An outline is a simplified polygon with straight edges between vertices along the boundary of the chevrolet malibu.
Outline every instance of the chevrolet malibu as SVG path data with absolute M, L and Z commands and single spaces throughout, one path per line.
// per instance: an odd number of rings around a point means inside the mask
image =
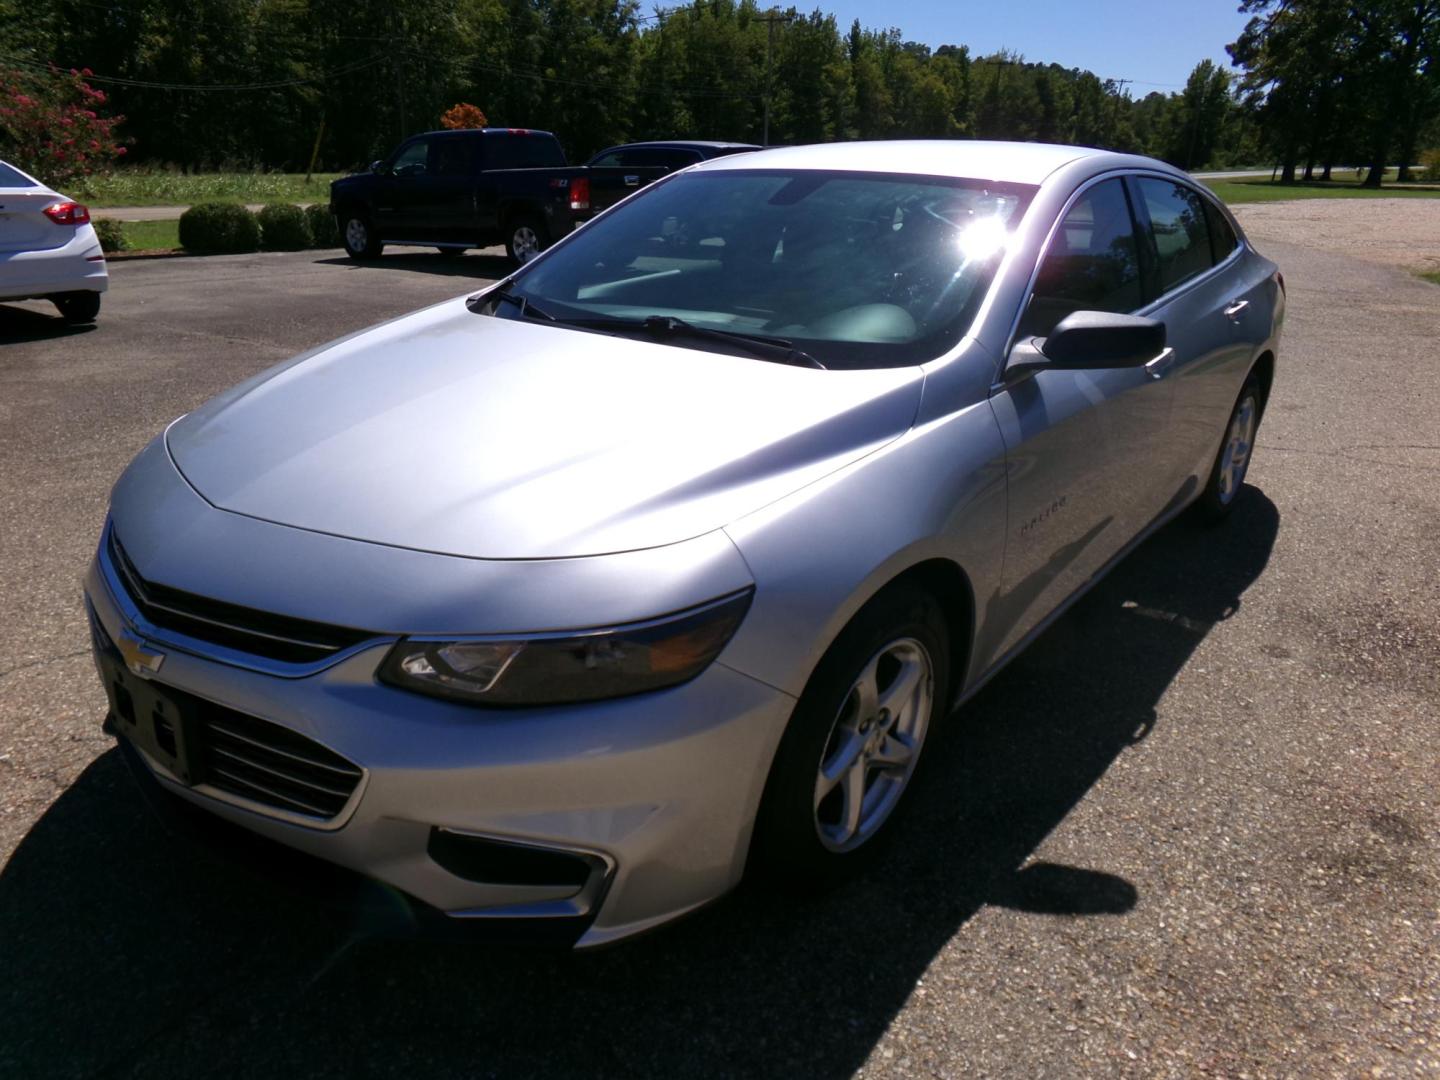
M 393 886 L 421 911 L 519 934 L 540 927 L 581 948 L 608 943 L 661 924 L 724 894 L 751 865 L 806 883 L 849 874 L 897 824 L 937 726 L 1138 543 L 1182 511 L 1216 521 L 1235 506 L 1274 375 L 1284 304 L 1283 280 L 1212 194 L 1157 160 L 1070 147 L 965 141 L 804 146 L 718 159 L 672 175 L 608 211 L 499 284 L 336 341 L 264 372 L 171 424 L 122 474 L 85 587 L 97 662 L 110 702 L 107 722 L 146 783 L 241 827 Z

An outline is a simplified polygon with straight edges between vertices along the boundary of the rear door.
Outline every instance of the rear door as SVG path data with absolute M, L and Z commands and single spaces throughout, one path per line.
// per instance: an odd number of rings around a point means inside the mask
M 1129 181 L 1149 258 L 1147 291 L 1155 298 L 1143 314 L 1165 321 L 1172 358 L 1165 377 L 1172 390 L 1173 424 L 1163 447 L 1169 479 L 1179 493 L 1188 494 L 1205 480 L 1249 365 L 1268 333 L 1266 288 L 1269 274 L 1246 257 L 1224 212 L 1196 189 L 1171 177 L 1140 175 Z
M 477 230 L 474 177 L 479 139 L 473 131 L 430 136 L 426 172 L 414 180 L 414 192 L 417 238 L 453 243 L 470 243 L 476 238 Z
M 61 196 L 0 161 L 0 253 L 50 249 L 62 246 L 75 236 L 75 227 L 58 225 L 43 214 L 45 208 L 62 200 Z
M 1165 444 L 1169 413 L 1169 384 L 1142 367 L 1093 370 L 1038 370 L 998 386 L 990 399 L 1007 447 L 1008 529 L 1002 589 L 991 601 L 1006 631 L 998 650 L 1005 652 L 1036 624 L 1079 589 L 1159 513 L 1165 501 L 1163 469 L 1154 462 Z M 1045 338 L 1064 316 L 1080 310 L 1134 313 L 1145 306 L 1143 249 L 1124 180 L 1114 176 L 1086 186 L 1073 198 L 1045 246 L 1015 339 Z

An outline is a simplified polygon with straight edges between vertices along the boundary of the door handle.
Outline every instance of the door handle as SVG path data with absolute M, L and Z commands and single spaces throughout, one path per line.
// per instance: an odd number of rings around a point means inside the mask
M 1238 320 L 1249 306 L 1249 301 L 1241 299 L 1233 302 L 1224 309 L 1224 315 L 1232 320 Z
M 1155 357 L 1145 364 L 1146 371 L 1156 380 L 1163 378 L 1175 361 L 1175 350 L 1170 347 L 1166 347 Z
M 623 179 L 626 186 L 638 186 L 640 177 L 637 175 L 626 175 Z

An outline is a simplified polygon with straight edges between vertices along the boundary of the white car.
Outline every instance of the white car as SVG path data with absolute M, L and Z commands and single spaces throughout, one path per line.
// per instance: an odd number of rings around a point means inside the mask
M 106 261 L 86 207 L 47 187 L 10 164 L 0 160 L 0 302 L 28 299 L 49 299 L 68 323 L 94 322 L 100 307 L 100 295 L 109 287 Z

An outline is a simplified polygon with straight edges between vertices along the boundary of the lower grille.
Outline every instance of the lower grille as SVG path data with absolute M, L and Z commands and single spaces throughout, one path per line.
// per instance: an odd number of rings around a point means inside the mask
M 331 820 L 345 807 L 363 775 L 361 769 L 336 753 L 291 730 L 211 703 L 200 715 L 200 728 L 204 735 L 204 765 L 201 782 L 219 790 L 292 813 Z

